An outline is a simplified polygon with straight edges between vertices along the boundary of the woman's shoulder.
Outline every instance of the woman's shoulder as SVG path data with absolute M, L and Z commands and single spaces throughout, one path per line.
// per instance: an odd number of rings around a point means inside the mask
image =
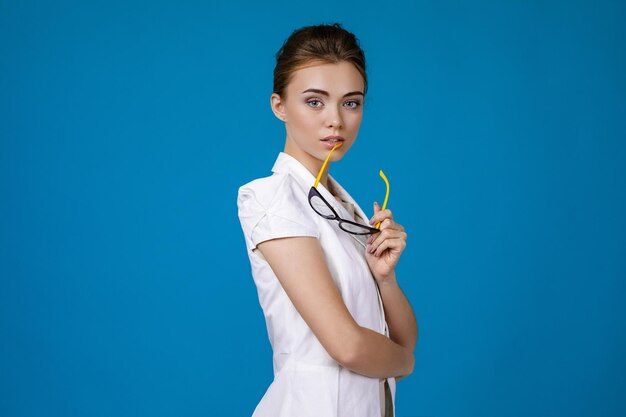
M 250 241 L 250 248 L 254 248 L 260 242 L 278 237 L 299 236 L 308 236 L 319 237 L 318 219 L 309 205 L 307 193 L 294 177 L 287 174 L 274 173 L 273 175 L 253 180 L 239 187 L 237 204 L 238 208 L 238 215 L 244 232 Z
M 266 209 L 279 206 L 286 207 L 301 208 L 303 202 L 307 202 L 307 195 L 294 178 L 290 174 L 275 173 L 272 175 L 252 180 L 240 186 L 238 190 L 238 204 L 241 208 L 241 204 L 248 200 L 253 199 L 255 203 Z

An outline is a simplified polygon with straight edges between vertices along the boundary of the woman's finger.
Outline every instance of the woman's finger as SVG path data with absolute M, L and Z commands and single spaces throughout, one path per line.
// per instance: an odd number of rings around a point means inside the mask
M 374 253 L 375 257 L 379 257 L 385 250 L 390 249 L 392 250 L 395 249 L 399 252 L 403 251 L 406 246 L 405 240 L 400 238 L 393 238 L 391 239 L 387 239 L 378 246 Z
M 391 210 L 387 209 L 379 211 L 377 211 L 375 209 L 375 213 L 370 220 L 370 225 L 374 225 L 378 223 L 379 221 L 383 222 L 382 221 L 387 218 L 391 219 L 393 218 Z
M 385 241 L 389 239 L 395 239 L 397 238 L 402 239 L 406 239 L 406 233 L 402 231 L 396 229 L 386 228 L 379 233 L 372 236 L 376 236 L 370 244 L 369 252 L 372 253 Z
M 388 229 L 403 231 L 404 231 L 404 227 L 391 219 L 386 219 L 380 224 L 379 228 L 381 231 Z M 373 234 L 368 237 L 367 242 L 369 243 L 373 241 L 373 239 L 374 239 L 380 235 L 380 233 L 376 233 L 378 234 Z

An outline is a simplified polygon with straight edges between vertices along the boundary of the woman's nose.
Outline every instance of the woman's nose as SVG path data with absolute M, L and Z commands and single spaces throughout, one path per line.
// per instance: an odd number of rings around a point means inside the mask
M 339 112 L 335 111 L 329 115 L 328 123 L 327 123 L 329 127 L 337 128 L 341 128 L 342 126 L 342 120 Z

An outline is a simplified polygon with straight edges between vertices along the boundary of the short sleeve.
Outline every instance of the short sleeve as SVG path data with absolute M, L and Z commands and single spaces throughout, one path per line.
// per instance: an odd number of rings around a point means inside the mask
M 319 229 L 311 215 L 312 211 L 305 206 L 302 200 L 308 205 L 306 197 L 302 195 L 302 191 L 294 188 L 288 179 L 283 179 L 279 184 L 263 183 L 261 187 L 255 187 L 243 186 L 239 188 L 237 201 L 239 218 L 250 251 L 255 249 L 259 243 L 276 238 L 303 236 L 320 237 Z

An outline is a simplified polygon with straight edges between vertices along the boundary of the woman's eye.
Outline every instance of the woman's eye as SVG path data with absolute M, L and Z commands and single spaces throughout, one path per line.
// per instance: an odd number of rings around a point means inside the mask
M 358 107 L 361 103 L 357 100 L 354 100 L 346 102 L 348 104 L 354 104 L 351 106 L 347 106 L 354 109 Z
M 346 107 L 353 109 L 357 108 L 361 105 L 360 101 L 356 100 L 351 100 L 344 103 L 348 105 Z M 321 107 L 321 100 L 315 99 L 313 99 L 306 102 L 312 107 L 317 108 Z M 311 103 L 320 103 L 320 105 L 316 105 Z

